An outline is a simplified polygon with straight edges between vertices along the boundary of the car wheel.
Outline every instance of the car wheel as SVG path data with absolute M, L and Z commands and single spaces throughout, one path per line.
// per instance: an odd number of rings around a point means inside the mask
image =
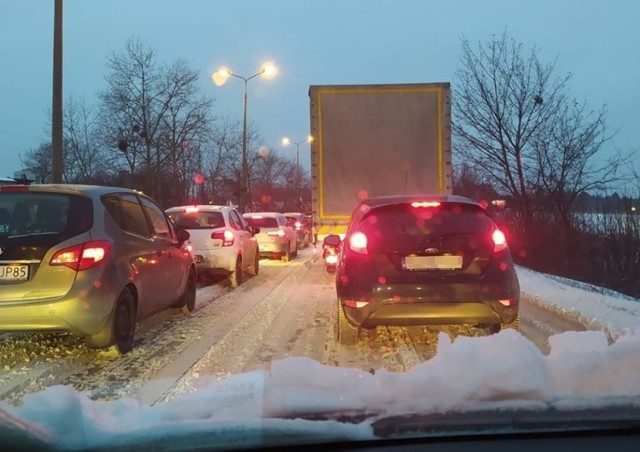
M 243 274 L 242 265 L 242 259 L 239 255 L 236 260 L 235 270 L 233 271 L 229 277 L 229 281 L 232 288 L 237 288 L 242 282 L 242 272 Z
M 195 308 L 196 300 L 197 280 L 197 276 L 195 270 L 191 268 L 184 292 L 181 298 L 180 306 L 185 313 L 192 312 Z
M 106 348 L 115 345 L 119 353 L 124 354 L 128 352 L 132 349 L 135 331 L 136 315 L 135 300 L 131 290 L 125 288 L 119 296 L 113 311 L 105 327 L 98 333 L 85 338 L 86 346 L 90 348 Z
M 259 262 L 260 260 L 258 251 L 256 249 L 256 251 L 254 255 L 254 260 L 253 267 L 247 272 L 251 275 L 254 276 L 258 274 L 259 272 Z
M 295 245 L 295 250 L 293 254 L 292 253 L 292 257 L 297 257 L 298 255 L 298 245 L 296 240 Z
M 358 336 L 359 328 L 351 324 L 344 314 L 344 310 L 342 305 L 340 301 L 338 301 L 337 306 L 338 312 L 338 316 L 337 335 L 338 343 L 342 345 L 356 345 L 358 341 Z
M 287 243 L 286 248 L 286 252 L 283 254 L 281 254 L 281 258 L 282 262 L 289 262 L 291 258 L 290 245 L 290 243 Z
M 115 313 L 113 321 L 113 343 L 121 354 L 127 353 L 132 349 L 136 323 L 135 301 L 133 295 L 129 289 L 124 289 L 119 297 L 115 307 Z

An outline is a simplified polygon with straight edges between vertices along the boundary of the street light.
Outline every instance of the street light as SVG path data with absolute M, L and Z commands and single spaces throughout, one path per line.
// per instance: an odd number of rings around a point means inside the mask
M 311 143 L 314 137 L 309 134 L 305 140 L 297 141 L 293 141 L 289 138 L 285 136 L 282 140 L 282 145 L 287 146 L 290 144 L 295 144 L 296 146 L 296 187 L 299 191 L 300 172 L 299 159 L 299 145 L 306 142 Z
M 247 87 L 248 81 L 258 76 L 268 79 L 274 78 L 278 71 L 274 64 L 269 62 L 264 64 L 259 72 L 248 77 L 244 77 L 232 72 L 228 67 L 221 67 L 215 72 L 211 76 L 214 83 L 218 86 L 224 85 L 231 76 L 244 80 L 243 126 L 242 153 L 241 185 L 240 202 L 240 210 L 244 213 L 246 204 L 246 196 L 248 193 L 248 175 L 247 152 Z

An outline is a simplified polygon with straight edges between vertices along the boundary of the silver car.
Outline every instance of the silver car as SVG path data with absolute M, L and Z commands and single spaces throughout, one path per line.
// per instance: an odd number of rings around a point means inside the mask
M 177 226 L 184 228 L 189 232 L 190 236 L 189 240 L 199 276 L 210 274 L 226 276 L 231 286 L 236 287 L 242 283 L 245 272 L 251 275 L 257 275 L 259 271 L 259 260 L 258 243 L 254 235 L 260 231 L 250 226 L 235 207 L 231 206 L 207 205 L 191 205 L 189 206 L 178 206 L 170 208 L 165 211 Z
M 98 348 L 115 345 L 122 354 L 131 350 L 137 321 L 167 307 L 180 307 L 187 311 L 194 310 L 197 278 L 196 268 L 191 253 L 181 245 L 189 237 L 188 232 L 175 228 L 158 205 L 149 197 L 130 189 L 107 187 L 53 184 L 49 185 L 0 186 L 0 331 L 64 330 L 83 336 L 88 346 Z
M 272 212 L 253 212 L 251 213 L 245 213 L 244 217 L 251 226 L 258 228 L 260 232 L 256 236 L 259 246 L 259 252 L 261 256 L 280 258 L 282 261 L 287 262 L 298 254 L 297 239 L 297 235 L 294 229 L 290 227 L 287 219 L 282 213 Z

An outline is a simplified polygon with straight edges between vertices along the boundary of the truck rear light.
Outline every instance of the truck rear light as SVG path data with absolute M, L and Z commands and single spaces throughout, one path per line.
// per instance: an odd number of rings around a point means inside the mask
M 225 230 L 223 231 L 216 231 L 211 234 L 211 238 L 214 239 L 220 240 L 222 241 L 222 245 L 223 247 L 228 246 L 232 246 L 234 242 L 235 236 L 233 232 L 229 230 Z
M 500 230 L 499 229 L 495 229 L 492 234 L 492 240 L 494 244 L 494 252 L 498 252 L 507 249 L 507 243 L 505 234 Z
M 360 254 L 367 254 L 367 248 L 368 240 L 366 235 L 362 232 L 359 231 L 352 234 L 349 238 L 349 248 L 353 251 Z
M 108 241 L 92 241 L 66 248 L 59 251 L 51 258 L 50 265 L 55 266 L 65 266 L 77 271 L 87 270 L 103 263 L 109 255 L 111 245 Z

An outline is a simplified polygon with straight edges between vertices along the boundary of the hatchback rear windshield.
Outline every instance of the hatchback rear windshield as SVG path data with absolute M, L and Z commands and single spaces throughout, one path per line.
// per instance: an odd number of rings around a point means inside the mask
M 222 212 L 212 211 L 199 211 L 197 212 L 178 212 L 170 213 L 169 216 L 178 227 L 185 229 L 210 229 L 224 227 L 225 223 Z
M 360 222 L 360 229 L 369 236 L 382 236 L 386 238 L 402 238 L 409 239 L 418 237 L 429 236 L 433 237 L 440 236 L 475 234 L 487 232 L 493 228 L 493 222 L 480 207 L 468 204 L 442 203 L 436 207 L 414 207 L 410 204 L 400 204 L 375 208 L 366 214 Z
M 248 223 L 252 226 L 260 228 L 278 228 L 278 222 L 276 218 L 272 217 L 247 217 L 246 219 Z
M 0 238 L 9 239 L 17 237 L 50 235 L 62 238 L 72 237 L 90 229 L 93 221 L 93 212 L 91 200 L 82 196 L 63 194 L 23 191 L 25 192 L 0 192 Z

